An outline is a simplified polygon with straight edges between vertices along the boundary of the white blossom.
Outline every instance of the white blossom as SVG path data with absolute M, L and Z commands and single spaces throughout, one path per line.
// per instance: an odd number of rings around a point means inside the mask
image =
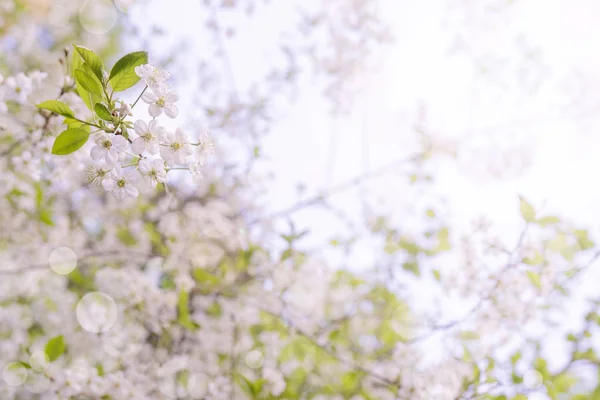
M 196 150 L 197 154 L 197 158 L 200 163 L 200 165 L 204 165 L 208 156 L 215 154 L 216 145 L 214 139 L 208 131 L 204 131 L 199 138 L 199 143 Z
M 144 80 L 147 86 L 151 88 L 155 88 L 160 87 L 170 78 L 170 74 L 166 71 L 160 69 L 150 64 L 145 64 L 135 68 L 135 73 Z
M 154 87 L 150 92 L 146 91 L 142 96 L 142 100 L 149 105 L 148 111 L 151 117 L 157 117 L 162 114 L 163 110 L 168 117 L 173 118 L 177 117 L 178 113 L 178 109 L 175 103 L 179 98 L 177 94 L 167 88 L 159 87 Z
M 152 187 L 156 187 L 158 183 L 167 183 L 167 174 L 165 170 L 164 161 L 161 159 L 156 159 L 152 160 L 146 159 L 141 159 L 138 165 L 139 170 L 147 179 L 152 186 Z
M 139 137 L 133 140 L 132 149 L 135 153 L 142 154 L 146 149 L 150 155 L 154 155 L 158 153 L 160 149 L 159 144 L 165 134 L 164 128 L 160 126 L 157 120 L 152 120 L 147 124 L 142 120 L 137 120 L 134 124 L 134 130 Z
M 130 116 L 132 115 L 132 111 L 131 107 L 128 103 L 124 102 L 121 102 L 121 104 L 119 108 L 117 110 L 118 112 L 120 117 Z
M 117 135 L 101 134 L 95 141 L 96 145 L 91 150 L 90 154 L 93 160 L 96 161 L 105 160 L 108 164 L 113 165 L 117 162 L 120 154 L 128 149 L 128 141 L 121 135 Z
M 23 73 L 18 73 L 17 75 L 8 77 L 5 81 L 4 84 L 7 90 L 6 93 L 8 99 L 12 99 L 19 103 L 25 103 L 28 97 L 31 93 L 33 89 L 33 84 L 32 79 L 27 76 Z
M 113 196 L 118 200 L 123 200 L 129 197 L 134 198 L 138 196 L 139 192 L 135 185 L 139 180 L 140 177 L 139 172 L 133 169 L 125 170 L 120 167 L 116 167 L 108 173 L 106 178 L 102 181 L 102 185 L 105 190 L 112 193 Z
M 184 164 L 187 162 L 187 158 L 194 153 L 193 146 L 189 143 L 187 135 L 184 131 L 179 128 L 173 133 L 167 133 L 164 138 L 164 143 L 161 144 L 160 154 L 170 167 L 171 166 Z

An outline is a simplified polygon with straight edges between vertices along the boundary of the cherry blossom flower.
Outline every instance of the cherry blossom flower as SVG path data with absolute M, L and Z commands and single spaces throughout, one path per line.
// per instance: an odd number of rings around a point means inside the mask
M 193 181 L 197 183 L 202 180 L 204 179 L 201 169 L 202 165 L 199 161 L 194 163 L 190 164 L 189 169 L 191 173 Z
M 138 76 L 142 78 L 148 87 L 153 88 L 161 87 L 170 77 L 170 74 L 166 71 L 160 69 L 150 64 L 145 64 L 135 68 L 135 72 Z
M 158 183 L 167 183 L 167 174 L 165 170 L 164 161 L 161 159 L 147 160 L 149 159 L 144 159 L 139 162 L 138 166 L 139 170 L 148 180 L 152 187 L 156 187 Z
M 187 158 L 192 155 L 194 151 L 192 146 L 188 141 L 187 134 L 179 128 L 178 128 L 175 133 L 167 133 L 164 139 L 164 143 L 161 148 L 160 153 L 162 157 L 167 163 L 169 166 L 185 164 L 187 162 Z
M 120 167 L 116 167 L 109 172 L 106 178 L 102 181 L 102 185 L 105 190 L 109 192 L 118 200 L 123 200 L 129 197 L 134 198 L 138 196 L 139 192 L 135 185 L 139 180 L 141 175 L 135 170 L 125 170 Z
M 132 115 L 132 111 L 131 107 L 128 103 L 124 102 L 121 102 L 121 105 L 119 109 L 117 110 L 119 114 L 119 116 L 123 117 L 126 116 L 130 116 Z
M 204 165 L 208 156 L 215 154 L 216 145 L 214 139 L 208 131 L 204 131 L 201 135 L 199 139 L 199 143 L 196 150 L 197 156 L 198 162 L 199 160 L 200 165 Z
M 168 117 L 173 118 L 177 117 L 178 113 L 178 107 L 174 104 L 179 98 L 177 94 L 170 90 L 162 87 L 158 87 L 156 88 L 152 88 L 151 92 L 146 91 L 142 96 L 142 100 L 149 105 L 148 111 L 150 116 L 157 117 L 161 115 L 163 110 Z
M 146 150 L 152 155 L 159 153 L 159 142 L 163 137 L 165 133 L 164 128 L 159 125 L 158 121 L 152 120 L 147 124 L 142 120 L 137 120 L 134 124 L 134 130 L 139 137 L 134 140 L 132 144 L 132 150 L 136 153 L 141 154 Z
M 114 165 L 118 160 L 119 154 L 125 151 L 129 145 L 127 141 L 122 135 L 113 135 L 103 134 L 95 140 L 96 145 L 91 150 L 90 155 L 94 161 L 99 161 L 103 159 L 110 165 Z
M 19 73 L 14 76 L 8 77 L 4 83 L 7 89 L 8 98 L 14 100 L 19 103 L 25 103 L 27 100 L 27 98 L 31 93 L 33 89 L 33 84 L 32 79 L 28 77 L 23 73 Z

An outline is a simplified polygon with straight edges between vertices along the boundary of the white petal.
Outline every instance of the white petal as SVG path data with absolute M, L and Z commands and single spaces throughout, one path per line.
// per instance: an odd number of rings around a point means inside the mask
M 133 141 L 131 148 L 132 146 L 132 151 L 137 154 L 142 154 L 144 151 L 146 147 L 146 142 L 143 138 L 139 137 Z
M 128 183 L 137 183 L 140 179 L 141 178 L 140 173 L 136 170 L 127 170 L 125 173 L 125 179 L 126 179 Z
M 152 167 L 158 171 L 164 171 L 164 164 L 163 160 L 158 159 L 154 159 L 153 161 L 152 159 Z
M 134 186 L 129 184 L 127 185 L 126 185 L 124 189 L 129 197 L 136 198 L 138 197 L 139 193 L 138 189 Z
M 144 64 L 146 65 L 137 66 L 134 70 L 137 75 L 142 78 L 145 78 L 151 75 L 153 71 L 152 66 L 148 64 Z
M 126 150 L 128 146 L 128 141 L 121 135 L 116 135 L 112 140 L 112 145 L 111 150 L 115 150 L 118 152 L 122 152 Z
M 165 109 L 165 114 L 171 118 L 176 118 L 178 114 L 178 109 L 176 105 L 172 103 L 166 103 L 164 107 Z
M 151 141 L 147 143 L 147 150 L 149 154 L 154 155 L 158 153 L 160 149 L 159 143 L 155 141 Z
M 115 188 L 116 184 L 116 181 L 112 179 L 105 179 L 102 181 L 102 185 L 105 190 L 110 192 L 111 191 Z
M 141 120 L 137 120 L 134 124 L 134 128 L 135 132 L 139 135 L 143 135 L 148 129 L 148 126 L 145 121 Z
M 125 188 L 116 188 L 116 189 L 112 191 L 113 196 L 118 200 L 124 200 L 127 196 L 127 192 L 126 194 Z
M 147 91 L 142 95 L 142 99 L 145 103 L 150 104 L 154 103 L 157 101 L 158 97 L 153 93 Z
M 152 169 L 151 164 L 149 160 L 145 159 L 144 159 L 140 161 L 138 165 L 138 168 L 141 173 L 146 174 Z
M 106 149 L 100 145 L 95 145 L 91 150 L 90 154 L 92 159 L 95 161 L 97 161 L 101 160 L 104 156 Z
M 108 150 L 107 150 L 105 155 L 105 159 L 108 164 L 113 165 L 118 161 L 118 152 L 112 149 Z
M 164 129 L 160 126 L 158 121 L 156 120 L 151 120 L 148 125 L 148 131 L 149 131 L 155 134 L 159 134 L 161 130 L 163 130 Z
M 167 102 L 175 102 L 179 100 L 179 97 L 176 93 L 172 92 L 168 92 L 165 98 Z
M 150 116 L 155 117 L 156 117 L 160 116 L 162 112 L 162 108 L 158 106 L 155 104 L 150 104 L 149 107 L 148 111 Z

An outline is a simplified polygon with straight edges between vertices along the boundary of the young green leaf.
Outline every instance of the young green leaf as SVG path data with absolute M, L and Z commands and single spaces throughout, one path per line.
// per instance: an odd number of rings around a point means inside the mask
M 66 104 L 60 101 L 56 100 L 49 100 L 41 103 L 36 106 L 39 108 L 48 110 L 65 117 L 74 118 L 75 115 L 72 109 Z
M 83 129 L 79 128 L 70 128 L 61 133 L 55 140 L 52 150 L 52 154 L 59 155 L 66 155 L 74 152 L 83 146 L 87 141 L 89 137 L 89 132 Z
M 148 60 L 147 52 L 139 51 L 141 52 L 134 52 L 126 55 L 116 62 L 110 72 L 109 82 L 115 92 L 122 91 L 134 86 L 141 78 L 135 73 L 135 67 L 145 64 L 147 64 Z
M 178 314 L 178 320 L 179 324 L 188 329 L 193 331 L 197 329 L 198 325 L 192 320 L 190 316 L 189 305 L 189 294 L 182 290 L 179 295 L 179 298 L 177 306 Z
M 50 362 L 54 361 L 64 353 L 65 349 L 64 337 L 61 335 L 53 338 L 48 341 L 45 347 L 45 352 Z
M 102 97 L 102 88 L 94 78 L 87 73 L 80 69 L 76 69 L 74 73 L 76 78 L 77 83 L 81 85 L 85 90 L 96 95 L 96 96 Z
M 73 45 L 76 50 L 90 68 L 93 73 L 99 80 L 101 83 L 103 80 L 103 64 L 100 58 L 91 50 L 84 47 L 80 46 Z
M 77 52 L 74 52 L 71 63 L 72 69 L 72 76 L 75 78 L 74 70 L 80 69 L 89 74 L 93 74 L 93 72 L 89 66 L 82 59 Z M 81 84 L 75 79 L 76 84 L 76 88 L 77 92 L 84 102 L 89 110 L 93 111 L 93 107 L 94 103 L 92 103 L 92 97 L 98 97 L 85 90 Z
M 530 281 L 536 288 L 541 290 L 542 287 L 540 275 L 537 273 L 533 271 L 526 271 L 526 273 Z
M 532 205 L 526 201 L 523 197 L 519 197 L 520 203 L 520 211 L 523 218 L 526 222 L 534 222 L 536 219 L 536 212 Z
M 547 216 L 541 218 L 536 221 L 539 225 L 544 226 L 552 225 L 560 223 L 560 219 L 558 217 L 554 216 Z
M 102 119 L 106 121 L 112 121 L 113 117 L 110 112 L 106 106 L 100 103 L 96 103 L 94 107 L 94 110 L 97 116 Z

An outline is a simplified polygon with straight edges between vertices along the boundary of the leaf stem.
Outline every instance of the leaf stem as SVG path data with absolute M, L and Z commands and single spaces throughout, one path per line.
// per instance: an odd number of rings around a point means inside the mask
M 147 84 L 144 89 L 142 91 L 138 97 L 132 105 L 131 108 L 133 109 L 140 99 L 145 92 L 148 88 Z

